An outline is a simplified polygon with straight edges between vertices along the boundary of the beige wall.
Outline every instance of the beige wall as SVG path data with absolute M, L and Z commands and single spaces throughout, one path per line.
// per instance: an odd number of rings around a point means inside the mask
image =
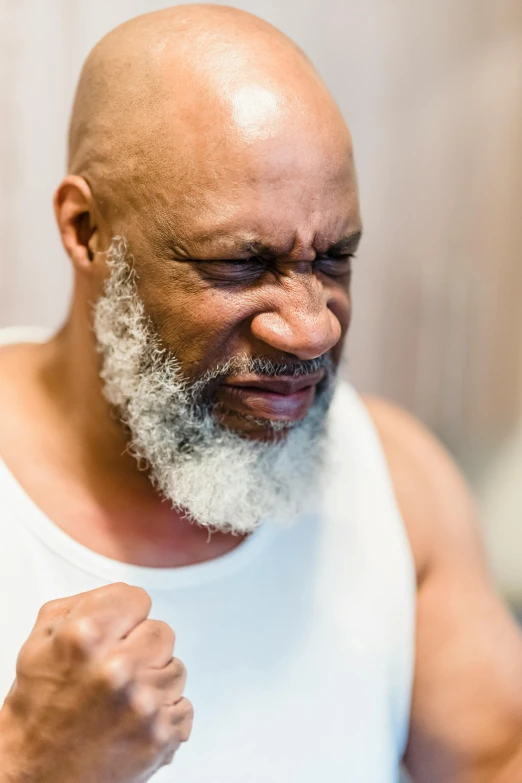
M 516 0 L 245 0 L 235 4 L 260 14 L 292 35 L 313 58 L 342 107 L 355 139 L 366 231 L 355 277 L 355 318 L 349 352 L 350 372 L 360 387 L 388 395 L 415 411 L 447 440 L 476 482 L 485 472 L 494 475 L 497 451 L 522 410 L 520 371 L 522 364 L 522 235 L 522 2 Z M 0 324 L 35 323 L 57 326 L 64 314 L 70 281 L 69 270 L 52 221 L 51 194 L 63 171 L 65 126 L 77 74 L 88 49 L 106 31 L 127 17 L 165 5 L 145 0 L 0 0 Z M 486 515 L 492 549 L 509 550 L 513 562 L 522 562 L 522 534 L 513 520 L 507 525 L 491 497 L 500 491 L 489 491 Z M 512 510 L 522 501 L 515 493 Z
M 372 146 L 377 159 L 373 181 L 365 187 L 368 238 L 362 261 L 373 269 L 361 273 L 359 309 L 372 306 L 372 316 L 360 312 L 352 361 L 363 382 L 407 403 L 457 447 L 463 438 L 492 437 L 511 420 L 520 400 L 518 377 L 522 324 L 518 297 L 522 287 L 520 212 L 522 205 L 522 4 L 460 0 L 416 3 L 396 1 L 386 4 L 392 9 L 381 59 L 381 80 L 370 120 L 378 126 Z M 377 310 L 380 325 L 374 326 L 371 352 L 362 334 Z

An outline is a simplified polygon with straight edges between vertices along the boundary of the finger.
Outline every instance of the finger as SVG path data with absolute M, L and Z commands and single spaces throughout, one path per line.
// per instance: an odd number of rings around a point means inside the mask
M 185 742 L 189 739 L 193 724 L 194 712 L 191 702 L 187 699 L 183 697 L 176 704 L 166 708 L 165 712 L 166 720 L 174 730 L 176 738 L 181 742 Z
M 146 619 L 151 609 L 151 599 L 145 590 L 122 583 L 115 583 L 86 593 L 70 612 L 65 621 L 72 623 L 86 621 L 95 627 L 100 636 L 112 640 L 124 639 L 132 630 Z
M 128 653 L 136 663 L 149 667 L 160 668 L 165 667 L 172 660 L 175 641 L 175 633 L 167 623 L 160 621 L 149 619 L 142 622 L 129 633 L 119 646 L 119 652 Z
M 150 670 L 144 675 L 144 679 L 150 687 L 159 693 L 160 702 L 165 706 L 172 706 L 179 702 L 182 697 L 186 685 L 187 673 L 184 665 L 178 658 L 173 658 L 168 665 L 160 669 Z
M 186 698 L 182 698 L 174 705 L 162 709 L 160 715 L 160 719 L 156 726 L 156 732 L 159 743 L 165 747 L 165 759 L 164 763 L 167 764 L 171 762 L 174 754 L 181 743 L 185 742 L 189 739 L 191 732 L 193 723 L 194 713 L 192 705 Z
M 174 725 L 169 721 L 166 722 L 161 735 L 167 738 L 164 743 L 166 750 L 162 762 L 162 766 L 167 766 L 171 764 L 181 744 L 187 741 L 190 737 L 192 726 L 192 718 L 181 727 L 181 732 L 178 726 Z

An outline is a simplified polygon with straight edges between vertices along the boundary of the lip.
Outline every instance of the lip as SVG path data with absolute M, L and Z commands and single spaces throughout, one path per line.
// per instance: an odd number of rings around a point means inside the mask
M 269 378 L 260 378 L 256 376 L 248 376 L 234 377 L 221 385 L 218 394 L 221 402 L 226 409 L 262 419 L 277 421 L 298 421 L 305 418 L 315 398 L 317 385 L 327 374 L 322 370 L 313 374 L 296 378 L 291 377 Z
M 322 369 L 317 372 L 312 374 L 295 378 L 290 376 L 282 376 L 278 378 L 268 378 L 256 376 L 239 376 L 228 380 L 221 386 L 228 386 L 243 389 L 248 389 L 259 392 L 268 392 L 284 396 L 291 396 L 311 387 L 315 387 L 319 382 L 323 380 L 326 374 L 325 370 Z

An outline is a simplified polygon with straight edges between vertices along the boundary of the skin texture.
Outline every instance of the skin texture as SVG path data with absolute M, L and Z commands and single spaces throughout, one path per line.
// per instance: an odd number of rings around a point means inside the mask
M 350 320 L 350 255 L 355 252 L 361 229 L 351 138 L 337 108 L 306 57 L 283 35 L 249 14 L 215 6 L 190 6 L 154 13 L 129 22 L 107 36 L 90 55 L 81 78 L 71 122 L 69 172 L 54 196 L 57 222 L 75 273 L 74 296 L 66 326 L 45 346 L 18 346 L 0 351 L 0 450 L 8 466 L 45 514 L 77 540 L 102 554 L 142 565 L 179 566 L 216 557 L 237 545 L 239 539 L 205 532 L 185 522 L 161 501 L 125 450 L 125 435 L 103 402 L 91 326 L 91 303 L 98 297 L 107 274 L 104 252 L 115 234 L 127 237 L 139 277 L 139 292 L 163 342 L 177 354 L 187 374 L 196 376 L 212 365 L 237 355 L 308 359 L 328 353 L 338 364 Z M 444 452 L 417 423 L 384 402 L 367 402 L 382 439 L 400 507 L 411 542 L 418 574 L 418 649 L 408 765 L 420 783 L 510 783 L 522 775 L 522 653 L 520 636 L 489 583 L 476 533 L 473 508 L 461 479 Z M 3 735 L 17 741 L 16 721 L 2 709 Z M 230 409 L 223 419 L 230 427 L 241 427 Z M 89 688 L 89 679 L 79 678 L 82 688 Z
M 169 763 L 180 744 L 189 738 L 193 715 L 192 705 L 182 696 L 186 676 L 183 664 L 173 656 L 174 634 L 167 624 L 147 618 L 152 602 L 144 590 L 123 584 L 114 584 L 90 592 L 50 602 L 42 607 L 31 636 L 22 649 L 17 662 L 17 677 L 0 715 L 3 780 L 48 783 L 55 780 L 58 767 L 62 781 L 85 783 L 95 780 L 101 783 L 143 783 L 161 767 Z

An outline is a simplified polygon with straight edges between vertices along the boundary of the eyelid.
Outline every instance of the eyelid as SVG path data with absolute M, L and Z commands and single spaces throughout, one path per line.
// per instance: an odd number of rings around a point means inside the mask
M 206 262 L 207 263 L 216 263 L 239 264 L 246 264 L 251 263 L 266 264 L 274 261 L 276 259 L 268 259 L 258 256 L 254 256 L 243 259 L 213 259 Z M 355 252 L 346 251 L 344 252 L 337 252 L 333 254 L 318 254 L 314 260 L 316 261 L 321 260 L 342 260 L 350 258 L 355 258 Z
M 326 256 L 318 257 L 315 262 L 317 270 L 333 278 L 343 279 L 351 275 L 352 271 L 352 266 L 351 262 L 354 257 L 354 253 L 346 253 L 346 254 L 334 256 Z
M 267 263 L 262 258 L 258 257 L 249 257 L 251 258 L 225 259 L 213 259 L 205 261 L 201 261 L 200 263 L 221 264 L 237 265 L 246 264 L 254 264 L 252 263 L 262 264 Z
M 351 259 L 355 258 L 355 253 L 349 251 L 341 252 L 337 252 L 330 254 L 321 254 L 316 257 L 316 261 L 323 260 L 342 260 Z

